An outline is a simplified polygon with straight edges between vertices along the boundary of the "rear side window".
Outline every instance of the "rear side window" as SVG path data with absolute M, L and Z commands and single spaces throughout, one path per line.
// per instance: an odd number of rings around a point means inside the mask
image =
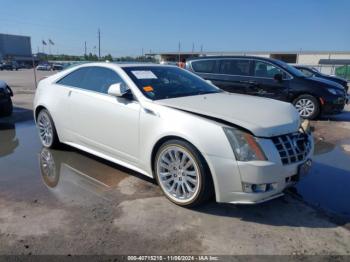
M 234 59 L 230 60 L 228 59 L 226 60 L 221 60 L 220 63 L 220 72 L 221 74 L 236 75 L 249 76 L 250 74 L 250 60 L 241 59 L 243 60 L 238 59 Z
M 82 68 L 78 69 L 69 74 L 57 82 L 57 83 L 62 85 L 75 87 L 82 88 L 82 84 L 86 74 L 88 70 L 88 68 Z
M 83 87 L 81 88 L 88 90 L 101 93 L 107 94 L 108 92 L 109 87 L 113 84 L 118 83 L 122 83 L 123 81 L 119 75 L 111 69 L 99 67 L 90 67 L 88 72 L 85 76 L 85 78 L 83 82 Z
M 216 60 L 205 60 L 203 61 L 196 61 L 192 62 L 192 67 L 195 72 L 204 73 L 215 73 Z

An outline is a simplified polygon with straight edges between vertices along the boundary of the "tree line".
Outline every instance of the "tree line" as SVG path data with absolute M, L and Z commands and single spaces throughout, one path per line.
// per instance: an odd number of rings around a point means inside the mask
M 153 57 L 143 56 L 138 56 L 134 57 L 130 56 L 117 57 L 113 58 L 111 54 L 106 54 L 108 55 L 103 56 L 99 59 L 97 55 L 95 54 L 90 53 L 82 56 L 68 55 L 63 54 L 57 55 L 42 54 L 38 54 L 37 57 L 42 61 L 106 61 L 129 62 L 156 62 L 156 61 Z

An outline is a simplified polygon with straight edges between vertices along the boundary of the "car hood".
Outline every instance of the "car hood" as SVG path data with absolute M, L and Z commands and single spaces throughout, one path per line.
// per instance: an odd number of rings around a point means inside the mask
M 317 84 L 321 84 L 321 86 L 328 88 L 333 88 L 337 89 L 344 90 L 344 87 L 340 84 L 336 82 L 323 78 L 317 77 L 312 77 L 310 78 L 306 78 L 307 80 Z
M 248 130 L 258 137 L 272 137 L 297 131 L 300 125 L 300 118 L 298 112 L 291 104 L 271 99 L 257 97 L 223 92 L 220 93 L 192 96 L 159 100 L 155 101 L 155 103 L 189 112 L 195 113 L 200 115 L 218 119 L 234 124 Z

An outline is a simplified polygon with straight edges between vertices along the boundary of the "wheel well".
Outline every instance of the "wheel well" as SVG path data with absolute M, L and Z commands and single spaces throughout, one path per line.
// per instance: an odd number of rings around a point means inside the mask
M 154 163 L 155 157 L 157 153 L 159 148 L 167 141 L 174 139 L 181 140 L 190 144 L 195 148 L 196 148 L 205 162 L 205 164 L 209 171 L 210 171 L 208 164 L 207 164 L 205 159 L 202 154 L 198 149 L 197 147 L 187 140 L 183 138 L 176 136 L 166 136 L 157 141 L 157 142 L 153 148 L 151 156 L 151 163 L 152 171 L 154 171 Z
M 154 160 L 159 148 L 167 141 L 174 139 L 182 140 L 183 141 L 187 142 L 191 144 L 190 142 L 180 137 L 174 136 L 166 136 L 157 141 L 157 142 L 153 148 L 151 156 L 151 163 L 152 171 L 154 171 Z
M 42 109 L 47 109 L 43 106 L 38 106 L 35 110 L 35 120 L 36 120 L 39 113 Z
M 176 136 L 166 136 L 157 141 L 157 142 L 153 148 L 151 156 L 151 165 L 153 173 L 155 169 L 154 163 L 155 157 L 157 153 L 159 148 L 167 141 L 174 139 L 181 140 L 190 144 L 195 148 L 197 149 L 200 155 L 203 159 L 205 167 L 209 173 L 212 184 L 214 186 L 212 175 L 208 164 L 206 160 L 202 154 L 198 149 L 197 147 L 187 140 L 183 138 Z
M 293 104 L 295 100 L 299 97 L 303 95 L 307 95 L 311 96 L 315 98 L 320 105 L 321 103 L 320 104 L 320 99 L 319 97 L 314 95 L 314 94 L 303 92 L 304 93 L 299 93 L 294 96 L 293 99 Z

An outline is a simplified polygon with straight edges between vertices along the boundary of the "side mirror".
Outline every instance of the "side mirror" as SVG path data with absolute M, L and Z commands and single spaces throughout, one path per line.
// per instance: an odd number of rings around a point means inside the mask
M 125 95 L 128 92 L 129 88 L 123 83 L 115 83 L 110 86 L 108 90 L 108 94 L 117 97 L 121 97 Z
M 279 82 L 282 82 L 283 78 L 282 74 L 278 74 L 280 73 L 274 75 L 274 79 Z
M 212 81 L 210 80 L 205 80 L 207 83 L 213 85 Z

